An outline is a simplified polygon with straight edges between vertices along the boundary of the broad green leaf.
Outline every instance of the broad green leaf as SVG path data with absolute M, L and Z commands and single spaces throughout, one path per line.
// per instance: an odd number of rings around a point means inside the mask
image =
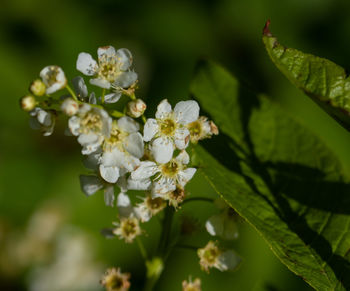
M 350 290 L 350 186 L 345 178 L 341 164 L 335 155 L 325 146 L 321 140 L 289 116 L 280 108 L 264 96 L 258 96 L 243 88 L 227 71 L 212 63 L 202 62 L 198 67 L 191 89 L 192 96 L 200 102 L 202 109 L 219 125 L 220 135 L 202 143 L 203 147 L 197 147 L 196 152 L 201 173 L 205 176 L 215 190 L 243 217 L 261 234 L 279 259 L 291 270 L 301 277 L 317 290 Z
M 350 131 L 350 80 L 345 70 L 341 67 L 329 60 L 301 52 L 301 51 L 283 46 L 272 35 L 269 29 L 269 20 L 264 28 L 263 41 L 267 51 L 273 62 L 282 73 L 296 86 L 312 99 L 322 108 L 345 128 Z

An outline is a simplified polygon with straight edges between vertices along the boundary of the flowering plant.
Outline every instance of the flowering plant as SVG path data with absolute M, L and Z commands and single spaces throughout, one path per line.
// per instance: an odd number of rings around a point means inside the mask
M 65 116 L 69 117 L 67 134 L 75 137 L 82 148 L 81 152 L 84 157 L 84 165 L 90 173 L 80 176 L 81 189 L 88 197 L 103 189 L 105 205 L 117 208 L 117 221 L 113 222 L 114 227 L 102 230 L 107 238 L 116 237 L 130 244 L 136 241 L 144 258 L 147 271 L 145 290 L 151 290 L 160 276 L 169 253 L 176 244 L 176 239 L 180 234 L 172 235 L 172 219 L 183 203 L 199 200 L 213 202 L 210 198 L 189 197 L 186 186 L 198 169 L 190 162 L 194 147 L 200 141 L 219 134 L 217 126 L 206 117 L 200 115 L 200 108 L 195 100 L 180 101 L 173 108 L 166 98 L 159 103 L 154 118 L 146 118 L 145 113 L 147 106 L 145 102 L 136 96 L 135 92 L 138 87 L 138 74 L 132 69 L 133 61 L 131 52 L 125 48 L 117 50 L 111 46 L 97 48 L 98 57 L 97 61 L 89 54 L 84 52 L 79 54 L 76 65 L 77 70 L 90 78 L 89 84 L 99 87 L 99 93 L 89 93 L 84 78 L 80 76 L 73 78 L 71 88 L 62 69 L 57 66 L 46 66 L 40 73 L 40 79 L 35 80 L 30 86 L 30 94 L 21 99 L 21 108 L 29 113 L 31 128 L 40 130 L 46 136 L 51 135 L 54 130 L 56 119 Z M 207 272 L 213 267 L 221 271 L 234 270 L 242 260 L 233 250 L 220 248 L 218 241 L 209 241 L 205 247 L 198 249 L 199 262 L 203 270 Z M 237 239 L 238 234 L 235 214 L 226 204 L 220 206 L 220 213 L 209 218 L 205 225 L 210 235 L 227 240 Z M 163 226 L 158 249 L 155 254 L 148 254 L 140 238 L 144 234 L 142 224 L 148 222 L 154 215 L 163 215 Z M 130 274 L 123 274 L 119 268 L 109 268 L 101 281 L 107 290 L 128 290 L 130 286 Z M 183 282 L 183 290 L 201 290 L 199 278 Z M 138 203 L 132 203 L 131 190 L 141 191 Z M 118 101 L 124 97 L 129 99 L 125 106 L 118 106 Z M 60 97 L 56 95 L 64 89 L 69 93 Z

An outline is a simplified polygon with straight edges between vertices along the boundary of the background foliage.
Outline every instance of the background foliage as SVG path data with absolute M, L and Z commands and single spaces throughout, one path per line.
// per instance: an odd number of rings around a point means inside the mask
M 181 1 L 122 1 L 108 0 L 46 1 L 4 0 L 0 10 L 0 50 L 1 58 L 0 75 L 2 94 L 0 112 L 0 243 L 9 231 L 23 229 L 32 213 L 47 200 L 53 199 L 63 206 L 67 214 L 67 223 L 79 227 L 94 237 L 96 260 L 105 267 L 117 263 L 124 269 L 132 273 L 134 286 L 141 282 L 144 270 L 135 246 L 126 246 L 116 240 L 107 241 L 97 234 L 102 227 L 109 226 L 115 215 L 115 209 L 105 209 L 102 195 L 96 195 L 88 199 L 79 191 L 78 174 L 83 171 L 79 153 L 79 147 L 73 139 L 63 135 L 64 123 L 60 123 L 53 137 L 44 138 L 29 128 L 27 116 L 18 109 L 18 100 L 26 91 L 29 83 L 45 65 L 54 64 L 62 66 L 69 77 L 76 76 L 75 63 L 78 53 L 82 51 L 93 53 L 99 45 L 110 44 L 116 47 L 127 47 L 134 53 L 136 70 L 140 75 L 140 88 L 137 95 L 146 100 L 150 109 L 148 114 L 153 114 L 156 103 L 166 96 L 172 103 L 189 96 L 189 86 L 198 56 L 206 56 L 222 64 L 256 91 L 267 93 L 304 124 L 322 138 L 325 142 L 343 161 L 348 173 L 350 168 L 350 156 L 348 150 L 350 143 L 350 135 L 282 76 L 270 61 L 261 41 L 262 26 L 269 17 L 272 21 L 271 29 L 283 44 L 330 59 L 346 68 L 350 67 L 349 45 L 350 20 L 348 16 L 350 5 L 349 1 L 311 0 L 261 1 L 257 0 Z M 176 251 L 170 260 L 171 265 L 160 280 L 159 290 L 179 290 L 181 282 L 189 274 L 202 277 L 204 290 L 215 290 L 218 281 L 222 290 L 311 290 L 304 282 L 289 272 L 274 256 L 260 237 L 249 225 L 241 224 L 241 238 L 233 245 L 245 260 L 241 269 L 229 276 L 214 271 L 207 277 L 199 269 L 196 254 L 185 250 Z M 27 276 L 21 275 L 19 280 L 2 275 L 0 285 L 12 290 L 26 290 Z M 191 189 L 199 189 L 201 195 L 216 195 L 198 176 L 191 184 Z M 215 211 L 207 205 L 197 204 L 198 218 L 204 221 L 206 213 Z M 148 230 L 150 234 L 146 244 L 152 247 L 151 234 L 157 232 L 158 226 L 156 219 Z

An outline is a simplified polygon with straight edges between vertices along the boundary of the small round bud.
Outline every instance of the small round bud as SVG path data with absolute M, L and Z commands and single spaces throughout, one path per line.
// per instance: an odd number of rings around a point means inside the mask
M 21 108 L 25 111 L 31 111 L 35 108 L 36 104 L 36 101 L 34 97 L 30 95 L 26 96 L 25 96 L 20 99 L 20 104 Z
M 139 99 L 135 99 L 137 100 L 130 101 L 127 106 L 127 114 L 132 117 L 137 118 L 141 116 L 145 111 L 147 106 L 146 105 L 143 100 Z
M 30 88 L 31 93 L 37 96 L 43 96 L 45 94 L 46 90 L 46 86 L 43 81 L 42 82 L 39 78 L 31 83 Z
M 70 98 L 68 98 L 64 100 L 61 106 L 61 109 L 66 115 L 71 116 L 75 115 L 78 111 L 79 110 L 79 106 L 77 102 L 74 100 Z

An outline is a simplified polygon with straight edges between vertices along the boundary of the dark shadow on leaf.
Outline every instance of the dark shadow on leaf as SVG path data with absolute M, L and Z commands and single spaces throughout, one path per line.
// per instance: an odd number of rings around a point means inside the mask
M 267 162 L 269 163 L 263 163 L 273 177 L 275 187 L 278 192 L 291 198 L 306 206 L 331 212 L 341 214 L 350 214 L 350 185 L 345 183 L 339 182 L 327 181 L 323 180 L 324 174 L 322 171 L 302 165 L 285 163 L 282 162 L 276 163 Z
M 249 124 L 252 111 L 260 105 L 256 95 L 245 89 L 241 89 L 239 95 L 241 107 L 241 121 L 243 126 L 245 142 L 249 149 L 238 148 L 237 142 L 223 132 L 212 140 L 202 142 L 203 147 L 219 162 L 228 170 L 241 175 L 254 193 L 260 196 L 273 210 L 280 219 L 285 222 L 289 229 L 299 237 L 307 247 L 312 248 L 333 271 L 341 285 L 346 289 L 350 287 L 350 264 L 344 257 L 334 254 L 331 244 L 321 235 L 310 227 L 305 217 L 294 210 L 291 206 L 289 199 L 291 198 L 308 207 L 343 214 L 350 214 L 350 185 L 340 182 L 324 181 L 324 173 L 319 170 L 300 165 L 285 163 L 262 162 L 256 155 L 249 131 Z M 260 192 L 253 178 L 243 174 L 241 167 L 242 162 L 248 164 L 255 174 L 259 175 L 269 189 L 271 196 Z M 285 248 L 285 254 L 293 265 L 291 254 L 294 250 Z M 324 269 L 320 269 L 321 275 L 326 276 Z

